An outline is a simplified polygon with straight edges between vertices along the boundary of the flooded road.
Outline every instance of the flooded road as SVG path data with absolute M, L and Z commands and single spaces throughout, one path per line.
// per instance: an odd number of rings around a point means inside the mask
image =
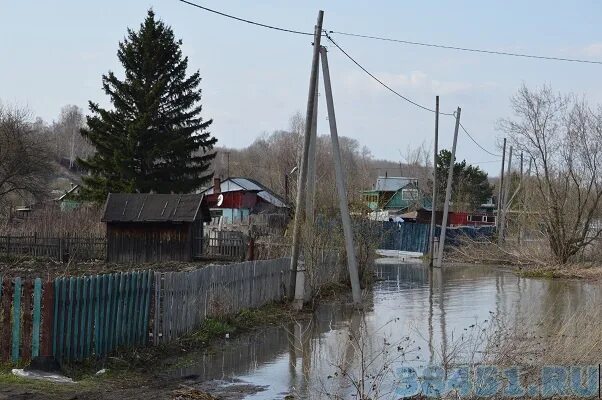
M 370 382 L 380 385 L 379 392 L 385 392 L 395 386 L 395 377 L 383 369 L 394 370 L 394 366 L 409 365 L 419 368 L 429 365 L 440 365 L 450 362 L 478 360 L 491 339 L 489 335 L 492 324 L 516 325 L 523 333 L 542 340 L 560 332 L 568 340 L 578 341 L 580 332 L 600 327 L 602 316 L 602 285 L 594 282 L 541 280 L 518 277 L 509 271 L 488 266 L 456 266 L 432 271 L 420 264 L 377 264 L 376 271 L 379 280 L 367 295 L 366 308 L 362 314 L 341 303 L 330 303 L 320 306 L 312 320 L 271 328 L 238 339 L 228 340 L 213 353 L 200 355 L 185 367 L 173 369 L 167 373 L 174 377 L 189 377 L 197 382 L 250 383 L 257 389 L 240 396 L 248 399 L 281 399 L 290 394 L 298 398 L 351 398 L 362 371 L 372 375 Z M 587 314 L 587 321 L 576 317 Z

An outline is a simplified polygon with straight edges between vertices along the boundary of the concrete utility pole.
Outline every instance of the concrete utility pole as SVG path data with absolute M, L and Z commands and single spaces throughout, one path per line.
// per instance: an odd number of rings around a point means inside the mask
M 326 48 L 320 48 L 327 107 L 332 144 L 333 157 L 335 165 L 336 185 L 339 196 L 340 210 L 344 233 L 349 275 L 352 287 L 353 303 L 357 306 L 361 306 L 361 290 L 357 263 L 353 239 L 353 235 L 345 185 L 345 178 L 341 158 L 335 114 Z
M 316 176 L 316 156 L 317 134 L 317 124 L 318 102 L 319 74 L 319 68 L 316 77 L 316 83 L 314 101 L 311 130 L 310 143 L 308 158 L 307 186 L 306 190 L 307 194 L 306 203 L 306 218 L 310 223 L 314 223 L 315 213 L 315 198 Z
M 499 231 L 501 212 L 501 205 L 503 201 L 503 194 L 504 172 L 505 165 L 506 143 L 506 137 L 503 140 L 503 147 L 502 160 L 500 178 L 498 189 L 497 209 L 496 214 L 496 230 L 499 236 Z
M 524 161 L 523 156 L 523 152 L 521 152 L 520 157 L 520 183 L 521 189 L 523 192 L 523 201 L 522 199 L 523 204 L 522 205 L 524 210 L 524 195 L 525 191 L 523 179 L 524 179 L 524 167 L 523 165 Z M 521 221 L 519 221 L 519 229 L 517 241 L 519 245 L 520 245 L 523 234 L 523 223 L 524 217 L 525 216 L 521 215 Z
M 310 144 L 312 121 L 314 113 L 314 106 L 315 94 L 317 83 L 317 75 L 319 66 L 320 44 L 322 29 L 323 16 L 324 12 L 320 10 L 318 15 L 317 22 L 314 31 L 313 56 L 310 77 L 304 135 L 304 145 L 298 182 L 297 195 L 294 221 L 289 284 L 289 296 L 295 295 L 295 306 L 301 308 L 303 304 L 304 293 L 304 270 L 297 272 L 298 261 L 300 249 L 299 245 L 301 226 L 305 219 L 305 185 L 307 178 L 308 156 Z
M 504 189 L 503 200 L 500 211 L 500 227 L 498 237 L 498 244 L 500 245 L 504 242 L 505 234 L 506 222 L 507 206 L 506 202 L 508 201 L 511 177 L 510 172 L 511 172 L 512 156 L 513 149 L 511 145 L 509 149 L 507 172 L 506 174 L 507 176 L 505 182 Z
M 456 121 L 451 156 L 449 167 L 444 207 L 438 252 L 437 263 L 437 267 L 441 268 L 442 264 L 446 233 L 449 205 L 451 199 L 451 195 L 453 176 L 453 172 L 455 164 L 455 155 L 460 122 L 461 108 L 458 106 L 456 113 Z
M 438 146 L 438 139 L 439 117 L 439 96 L 436 96 L 435 130 L 434 148 L 433 173 L 433 183 L 432 204 L 431 223 L 430 227 L 429 248 L 429 266 L 433 268 L 434 260 L 434 244 L 436 224 L 436 214 L 437 192 L 437 168 Z

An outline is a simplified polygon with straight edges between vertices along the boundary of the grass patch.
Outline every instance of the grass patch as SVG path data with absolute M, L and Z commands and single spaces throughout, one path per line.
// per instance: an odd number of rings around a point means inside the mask
M 591 263 L 579 263 L 577 264 L 556 265 L 544 266 L 533 266 L 521 267 L 515 270 L 516 274 L 522 277 L 552 279 L 574 279 L 597 280 L 602 280 L 602 266 Z

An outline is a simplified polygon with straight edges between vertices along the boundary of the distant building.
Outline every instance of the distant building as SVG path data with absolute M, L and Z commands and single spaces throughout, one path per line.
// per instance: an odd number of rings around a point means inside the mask
M 495 213 L 491 211 L 476 211 L 472 212 L 456 211 L 450 211 L 448 214 L 448 226 L 454 227 L 463 226 L 471 226 L 475 227 L 484 226 L 495 226 Z M 425 224 L 430 224 L 432 212 L 430 207 L 427 208 L 423 207 L 410 214 L 401 217 L 407 220 L 413 222 Z M 443 216 L 443 211 L 436 211 L 435 213 L 436 225 L 441 225 Z
M 202 205 L 203 194 L 138 194 L 110 193 L 107 198 L 102 221 L 106 223 L 107 251 L 107 258 L 108 262 L 135 263 L 172 261 L 190 261 L 202 255 L 203 223 L 210 220 L 209 211 Z
M 362 192 L 364 201 L 369 208 L 374 211 L 387 210 L 397 210 L 401 211 L 410 208 L 422 206 L 425 199 L 418 187 L 418 179 L 409 177 L 378 177 L 374 189 Z
M 55 200 L 58 205 L 62 211 L 70 211 L 75 209 L 80 206 L 81 202 L 76 198 L 80 191 L 80 185 L 72 185 L 72 187 L 67 191 L 57 198 Z
M 237 177 L 233 177 L 222 181 L 220 178 L 214 178 L 214 185 L 200 193 L 205 196 L 205 203 L 209 209 L 212 217 L 222 217 L 225 223 L 236 221 L 240 221 L 246 219 L 253 214 L 288 214 L 289 208 L 283 199 L 259 182 L 249 178 Z

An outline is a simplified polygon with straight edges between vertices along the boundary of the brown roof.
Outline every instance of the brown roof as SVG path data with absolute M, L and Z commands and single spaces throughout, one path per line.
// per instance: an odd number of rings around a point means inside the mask
M 117 193 L 110 193 L 107 198 L 102 222 L 191 222 L 202 218 L 200 210 L 203 197 L 203 194 L 139 194 Z

